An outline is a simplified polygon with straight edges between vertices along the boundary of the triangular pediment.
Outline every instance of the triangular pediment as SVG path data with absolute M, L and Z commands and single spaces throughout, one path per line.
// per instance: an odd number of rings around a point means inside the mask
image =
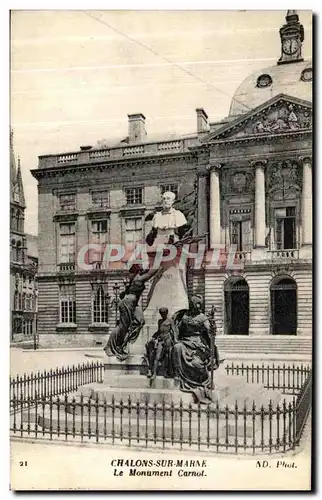
M 279 94 L 263 104 L 238 117 L 234 120 L 204 138 L 202 142 L 206 143 L 230 140 L 241 140 L 245 138 L 256 137 L 271 135 L 289 134 L 312 129 L 312 103 L 308 101 L 303 100 L 290 96 Z

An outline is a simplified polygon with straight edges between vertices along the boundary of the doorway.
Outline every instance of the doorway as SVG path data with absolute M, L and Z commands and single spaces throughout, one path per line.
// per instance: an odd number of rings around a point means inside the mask
M 271 303 L 271 331 L 273 335 L 296 335 L 297 327 L 297 286 L 294 279 L 288 277 L 286 278 L 282 278 L 272 284 L 270 289 Z
M 224 290 L 225 296 L 225 329 L 227 335 L 249 335 L 249 288 L 245 279 L 241 278 L 233 278 L 226 282 Z

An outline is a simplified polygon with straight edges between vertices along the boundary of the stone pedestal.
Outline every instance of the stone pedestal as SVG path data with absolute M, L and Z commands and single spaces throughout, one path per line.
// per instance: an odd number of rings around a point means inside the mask
M 169 312 L 169 317 L 179 310 L 188 308 L 188 299 L 185 269 L 180 269 L 178 265 L 171 265 L 171 267 L 167 268 L 159 280 L 152 281 L 151 288 L 151 298 L 147 307 L 144 313 L 145 322 L 147 327 L 157 330 L 157 324 L 160 316 L 158 311 L 160 307 L 167 307 Z

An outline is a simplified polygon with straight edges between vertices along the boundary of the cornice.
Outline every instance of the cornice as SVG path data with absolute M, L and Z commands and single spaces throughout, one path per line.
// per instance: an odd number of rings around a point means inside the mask
M 104 217 L 109 218 L 111 214 L 111 209 L 106 208 L 98 209 L 100 208 L 93 209 L 95 208 L 92 208 L 88 210 L 86 214 L 88 219 L 96 219 Z
M 308 154 L 306 155 L 300 155 L 299 158 L 300 162 L 304 164 L 307 163 L 312 164 L 312 155 Z
M 291 132 L 285 132 L 277 134 L 259 134 L 242 137 L 229 138 L 225 138 L 214 140 L 209 142 L 209 147 L 217 145 L 230 144 L 228 145 L 245 143 L 248 144 L 253 144 L 266 142 L 270 142 L 276 140 L 281 140 L 296 138 L 303 136 L 312 136 L 312 129 L 308 130 L 303 130 Z
M 110 160 L 103 163 L 91 163 L 71 165 L 57 166 L 46 168 L 32 169 L 31 173 L 37 180 L 42 178 L 49 177 L 64 176 L 69 174 L 96 171 L 100 171 L 102 172 L 115 169 L 121 169 L 125 167 L 137 167 L 142 165 L 165 164 L 170 164 L 173 162 L 190 162 L 197 161 L 196 154 L 192 151 L 185 152 L 177 153 L 170 156 L 159 155 L 153 156 L 148 156 L 116 160 Z
M 54 215 L 53 220 L 56 221 L 76 221 L 78 218 L 79 214 L 77 211 L 73 211 L 67 212 L 69 211 L 65 211 L 63 212 L 58 212 L 55 214 Z

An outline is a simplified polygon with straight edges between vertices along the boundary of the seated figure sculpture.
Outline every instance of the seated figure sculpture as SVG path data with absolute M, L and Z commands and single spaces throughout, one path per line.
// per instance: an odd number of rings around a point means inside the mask
M 161 317 L 158 321 L 158 329 L 152 337 L 145 347 L 146 351 L 144 358 L 148 366 L 148 371 L 147 375 L 150 379 L 151 385 L 158 373 L 159 368 L 161 368 L 161 374 L 169 379 L 172 375 L 172 362 L 171 358 L 173 342 L 171 334 L 171 329 L 172 321 L 168 317 L 168 309 L 161 307 L 159 313 Z
M 213 365 L 214 369 L 218 368 L 220 363 L 218 352 L 214 345 L 214 338 L 211 342 L 211 337 L 214 333 L 211 328 L 210 322 L 206 315 L 202 312 L 202 297 L 198 295 L 193 295 L 189 302 L 189 309 L 185 309 L 177 312 L 172 318 L 173 322 L 172 326 L 174 341 L 174 346 L 172 352 L 172 364 L 174 372 L 174 377 L 177 384 L 183 392 L 190 392 L 194 397 L 195 402 L 204 403 L 210 403 L 212 399 L 211 396 L 211 371 L 212 356 L 214 356 Z M 210 352 L 212 344 L 214 347 L 214 353 Z

